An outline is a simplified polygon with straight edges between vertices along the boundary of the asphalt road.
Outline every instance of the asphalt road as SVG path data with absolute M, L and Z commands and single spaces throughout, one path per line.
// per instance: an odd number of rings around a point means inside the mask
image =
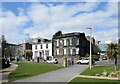
M 73 66 L 68 66 L 70 67 L 60 69 L 46 73 L 39 75 L 27 78 L 20 80 L 14 81 L 17 82 L 67 82 L 71 80 L 77 76 L 83 71 L 89 67 L 88 65 L 71 65 Z
M 95 62 L 95 66 L 107 66 L 114 65 L 114 60 L 110 59 L 111 60 L 104 60 Z

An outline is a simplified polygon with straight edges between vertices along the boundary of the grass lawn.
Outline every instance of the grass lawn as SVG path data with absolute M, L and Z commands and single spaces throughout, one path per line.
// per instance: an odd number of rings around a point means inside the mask
M 93 84 L 104 84 L 105 81 L 107 84 L 109 83 L 110 84 L 118 84 L 118 81 L 117 80 L 113 80 L 101 79 L 87 78 L 75 77 L 77 78 L 75 78 L 68 83 L 71 84 L 89 84 L 87 83 Z M 90 70 L 89 68 L 82 72 L 81 75 L 88 75 L 95 76 L 95 74 L 100 74 L 104 72 L 105 71 L 109 72 L 107 73 L 114 72 L 114 66 L 96 66 L 94 67 Z M 119 82 L 120 82 L 120 81 L 119 80 Z M 96 82 L 97 82 L 98 83 L 96 83 Z
M 117 80 L 113 80 L 99 79 L 87 78 L 83 78 L 77 77 L 76 78 L 69 82 L 69 84 L 105 84 L 103 83 L 108 84 L 118 84 L 118 81 Z M 119 80 L 119 82 L 120 82 L 120 81 Z
M 18 66 L 16 70 L 12 72 L 9 76 L 9 80 L 10 82 L 13 81 L 20 79 L 26 78 L 32 76 L 44 73 L 48 72 L 62 68 L 64 68 L 62 66 L 58 66 L 50 64 L 40 63 L 33 63 L 21 62 L 17 62 L 15 63 L 19 65 Z
M 80 74 L 83 75 L 88 75 L 95 76 L 95 74 L 100 74 L 104 72 L 105 71 L 109 72 L 107 73 L 114 72 L 114 66 L 96 66 L 94 67 L 90 70 L 89 68 Z

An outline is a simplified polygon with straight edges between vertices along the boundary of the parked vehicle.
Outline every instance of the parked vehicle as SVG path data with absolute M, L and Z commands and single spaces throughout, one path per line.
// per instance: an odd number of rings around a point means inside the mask
M 58 64 L 58 60 L 57 59 L 53 59 L 51 60 L 46 60 L 46 63 L 57 64 Z
M 76 62 L 78 63 L 76 64 L 89 64 L 89 59 L 87 58 L 82 58 Z
M 103 56 L 105 57 L 102 57 L 103 60 L 107 60 L 107 57 Z
M 77 64 L 89 64 L 89 58 L 81 58 L 81 59 L 77 61 Z M 92 60 L 92 64 L 95 64 L 95 60 L 93 58 Z

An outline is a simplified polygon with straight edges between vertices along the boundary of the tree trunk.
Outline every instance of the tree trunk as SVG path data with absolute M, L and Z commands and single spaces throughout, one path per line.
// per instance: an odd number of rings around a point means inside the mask
M 115 71 L 119 70 L 117 68 L 117 57 L 115 57 Z

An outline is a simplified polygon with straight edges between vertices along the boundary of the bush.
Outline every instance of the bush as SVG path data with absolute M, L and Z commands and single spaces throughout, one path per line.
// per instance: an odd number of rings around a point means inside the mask
M 108 72 L 104 71 L 102 74 L 103 77 L 107 77 L 108 76 Z
M 112 72 L 107 76 L 112 77 L 117 77 L 118 74 L 116 72 Z

